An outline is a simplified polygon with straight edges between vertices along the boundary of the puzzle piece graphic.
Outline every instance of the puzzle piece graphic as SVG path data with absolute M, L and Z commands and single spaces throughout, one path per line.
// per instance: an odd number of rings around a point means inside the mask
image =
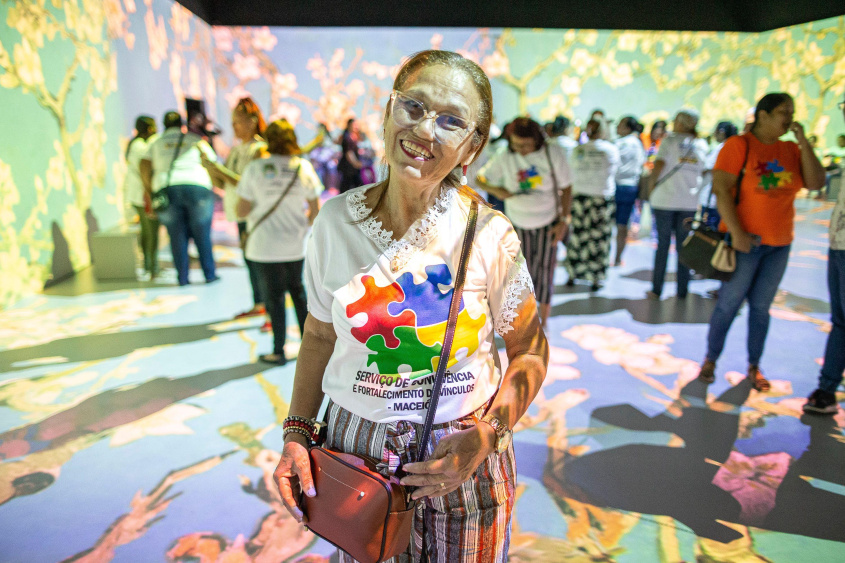
M 400 285 L 396 283 L 383 287 L 378 286 L 372 276 L 366 275 L 361 280 L 366 292 L 362 298 L 347 306 L 346 311 L 347 318 L 351 318 L 360 313 L 366 313 L 367 321 L 363 326 L 351 329 L 351 334 L 363 344 L 376 334 L 382 336 L 386 346 L 394 349 L 400 347 L 400 340 L 393 334 L 396 328 L 402 326 L 414 326 L 416 320 L 413 311 L 403 311 L 395 316 L 389 313 L 388 308 L 390 304 L 404 300 L 405 295 Z
M 536 167 L 532 165 L 531 168 L 518 171 L 518 181 L 520 189 L 526 191 L 537 188 L 542 183 L 542 179 Z
M 375 365 L 380 374 L 397 374 L 401 365 L 410 365 L 412 372 L 423 371 L 433 372 L 436 360 L 439 356 L 442 348 L 440 344 L 433 346 L 427 346 L 420 341 L 414 328 L 407 326 L 400 326 L 395 329 L 395 334 L 400 342 L 399 347 L 390 347 L 385 345 L 385 338 L 381 335 L 374 335 L 367 340 L 366 345 L 372 352 L 368 357 L 368 365 Z
M 764 176 L 769 172 L 768 165 L 769 167 L 769 163 L 760 161 L 758 161 L 754 168 L 757 175 L 762 178 Z
M 761 177 L 761 184 L 764 190 L 769 190 L 777 187 L 779 180 L 775 175 L 771 174 L 766 175 Z
M 783 172 L 784 168 L 779 164 L 779 160 L 775 159 L 767 164 L 768 170 L 770 172 L 776 173 Z
M 404 273 L 396 280 L 404 294 L 404 299 L 388 305 L 387 310 L 389 314 L 398 316 L 405 311 L 413 311 L 416 315 L 416 326 L 426 326 L 445 322 L 448 318 L 448 309 L 454 289 L 450 288 L 444 293 L 438 285 L 448 286 L 452 285 L 452 277 L 447 265 L 442 264 L 429 266 L 425 270 L 428 279 L 419 284 L 415 284 L 411 273 Z M 463 298 L 459 304 L 459 311 L 464 308 Z
M 466 356 L 470 356 L 477 350 L 479 343 L 479 334 L 487 319 L 486 315 L 482 314 L 476 319 L 472 318 L 467 311 L 463 310 L 458 317 L 453 343 L 447 367 L 455 365 L 457 352 L 466 348 Z M 420 341 L 425 345 L 432 347 L 441 347 L 444 338 L 447 322 L 436 325 L 418 328 L 417 330 Z M 439 355 L 434 361 L 435 370 L 439 359 Z
M 791 183 L 793 174 L 792 172 L 781 172 L 776 175 L 779 180 L 777 187 L 785 187 Z

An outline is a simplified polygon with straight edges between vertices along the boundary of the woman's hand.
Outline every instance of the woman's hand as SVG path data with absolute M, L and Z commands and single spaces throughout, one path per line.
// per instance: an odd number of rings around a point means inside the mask
M 298 479 L 298 484 L 308 497 L 312 497 L 316 495 L 310 468 L 310 459 L 307 447 L 296 436 L 288 439 L 284 447 L 281 458 L 273 476 L 279 490 L 283 503 L 291 515 L 301 524 L 306 520 L 304 514 L 297 504 L 294 494 L 294 487 Z
M 731 247 L 738 252 L 747 253 L 751 251 L 753 239 L 752 235 L 744 231 L 740 231 L 736 233 L 731 233 Z
M 489 424 L 483 423 L 472 428 L 448 435 L 439 441 L 431 457 L 424 462 L 407 464 L 403 466 L 404 471 L 410 474 L 401 479 L 401 484 L 418 487 L 412 494 L 412 498 L 433 497 L 443 496 L 457 489 L 470 478 L 481 464 L 494 451 L 495 433 Z
M 555 242 L 558 243 L 562 242 L 565 238 L 569 229 L 569 225 L 565 221 L 561 220 L 553 227 L 552 231 L 554 235 Z
M 799 122 L 793 121 L 789 128 L 790 131 L 792 131 L 798 143 L 800 144 L 807 141 L 806 138 L 804 128 Z

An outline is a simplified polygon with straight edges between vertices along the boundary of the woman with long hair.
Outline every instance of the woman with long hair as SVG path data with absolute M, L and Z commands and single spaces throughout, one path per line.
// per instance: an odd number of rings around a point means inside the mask
M 266 124 L 261 110 L 251 97 L 241 98 L 232 111 L 232 127 L 237 144 L 233 146 L 223 164 L 204 159 L 204 164 L 216 185 L 222 186 L 225 190 L 223 199 L 224 211 L 228 220 L 237 222 L 239 234 L 242 238 L 246 231 L 246 222 L 238 217 L 236 210 L 238 200 L 237 185 L 243 172 L 249 163 L 262 156 L 266 146 L 264 135 Z M 257 267 L 244 255 L 253 295 L 253 305 L 251 309 L 238 314 L 234 318 L 241 318 L 265 314 L 265 307 L 258 277 Z M 264 331 L 270 328 L 266 325 Z
M 700 379 L 707 383 L 714 382 L 716 363 L 722 352 L 729 329 L 743 302 L 748 301 L 747 376 L 752 386 L 759 391 L 769 391 L 770 384 L 759 367 L 770 322 L 769 309 L 785 271 L 794 234 L 795 196 L 801 188 L 818 189 L 824 182 L 824 170 L 805 135 L 803 126 L 794 120 L 795 103 L 788 93 L 769 93 L 762 97 L 756 106 L 750 132 L 729 138 L 719 153 L 713 172 L 713 188 L 725 230 L 729 233 L 731 246 L 736 250 L 736 267 L 731 279 L 722 285 L 710 320 L 706 356 L 700 371 Z M 779 140 L 789 132 L 795 134 L 796 142 Z

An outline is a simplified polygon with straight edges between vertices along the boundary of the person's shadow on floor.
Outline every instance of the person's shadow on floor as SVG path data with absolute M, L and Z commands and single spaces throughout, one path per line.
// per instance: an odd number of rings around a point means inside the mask
M 682 399 L 678 404 L 683 413 L 678 417 L 665 413 L 652 418 L 628 404 L 598 408 L 591 414 L 594 421 L 640 432 L 671 432 L 684 440 L 683 447 L 633 444 L 602 450 L 579 457 L 567 457 L 564 463 L 548 463 L 544 480 L 551 480 L 554 488 L 563 490 L 566 496 L 597 506 L 641 513 L 671 516 L 689 527 L 699 536 L 726 543 L 741 537 L 741 533 L 717 521 L 736 522 L 741 511 L 740 503 L 728 492 L 712 484 L 720 465 L 728 459 L 738 435 L 740 406 L 748 399 L 751 388 L 746 380 L 724 392 L 718 399 L 721 403 L 735 407 L 715 410 L 705 405 L 706 386 L 696 379 L 682 390 Z

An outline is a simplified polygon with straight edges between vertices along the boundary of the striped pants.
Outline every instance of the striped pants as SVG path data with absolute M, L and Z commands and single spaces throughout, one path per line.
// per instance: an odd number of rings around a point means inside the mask
M 479 467 L 470 479 L 458 489 L 444 496 L 418 500 L 412 541 L 405 553 L 388 560 L 389 563 L 408 563 L 419 561 L 422 550 L 423 534 L 429 559 L 432 563 L 506 563 L 509 546 L 511 515 L 515 500 L 515 484 L 516 476 L 515 459 L 512 447 L 503 454 L 492 453 Z M 362 418 L 330 401 L 328 409 L 328 431 L 326 446 L 346 452 L 369 456 L 383 462 L 379 465 L 386 475 L 393 472 L 399 460 L 404 464 L 412 462 L 417 450 L 416 434 L 422 431 L 422 425 L 401 421 L 390 423 L 375 423 Z M 438 441 L 448 435 L 474 427 L 486 409 L 485 405 L 473 413 L 451 422 L 434 425 L 428 451 L 429 456 Z M 340 550 L 338 559 L 342 563 L 354 563 L 355 559 Z
M 551 224 L 537 229 L 528 229 L 514 228 L 521 243 L 523 255 L 526 261 L 526 265 L 534 286 L 536 299 L 538 304 L 550 304 L 552 295 L 554 271 L 557 263 L 557 255 L 558 245 L 554 239 L 553 228 Z

